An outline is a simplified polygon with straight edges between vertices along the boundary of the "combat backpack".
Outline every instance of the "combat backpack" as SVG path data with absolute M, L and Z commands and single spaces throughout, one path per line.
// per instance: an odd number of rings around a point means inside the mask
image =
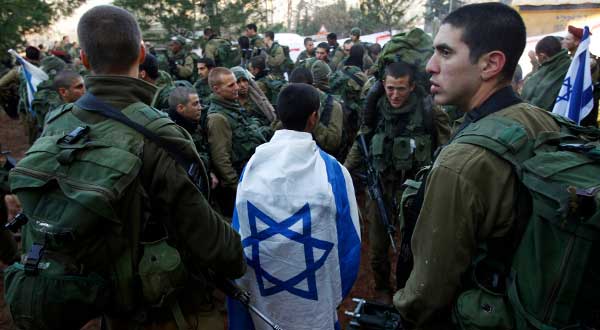
M 429 91 L 429 77 L 425 70 L 426 65 L 433 54 L 433 39 L 429 35 L 419 28 L 415 28 L 410 31 L 405 33 L 400 33 L 393 36 L 390 41 L 385 44 L 376 62 L 376 75 L 379 79 L 383 78 L 385 68 L 388 64 L 401 61 L 409 64 L 417 68 L 415 80 L 417 84 L 424 87 Z
M 149 216 L 140 211 L 141 219 L 123 219 L 118 215 L 127 213 L 122 207 L 141 210 L 146 208 L 139 176 L 142 165 L 141 156 L 145 134 L 127 123 L 106 120 L 96 123 L 83 122 L 72 113 L 73 103 L 51 112 L 47 122 L 52 124 L 27 152 L 10 174 L 11 189 L 21 200 L 27 221 L 22 228 L 24 254 L 20 263 L 16 263 L 5 270 L 4 277 L 6 299 L 16 325 L 22 329 L 56 330 L 61 329 L 79 329 L 88 321 L 103 314 L 136 315 L 140 306 L 158 303 L 180 285 L 183 274 L 181 260 L 175 248 L 168 246 L 164 240 L 149 243 L 143 248 L 141 238 Z M 167 116 L 141 103 L 134 103 L 118 113 L 125 118 L 150 131 L 171 123 Z M 157 278 L 157 270 L 166 270 Z M 137 196 L 129 198 L 124 204 L 124 196 Z
M 453 310 L 453 320 L 462 329 L 584 329 L 597 328 L 600 324 L 600 263 L 596 260 L 600 252 L 600 130 L 592 127 L 581 127 L 561 117 L 553 115 L 560 128 L 560 132 L 546 132 L 533 139 L 529 138 L 525 129 L 521 124 L 510 119 L 491 115 L 469 125 L 454 138 L 454 142 L 475 145 L 486 149 L 511 164 L 520 184 L 516 223 L 509 238 L 502 244 L 487 242 L 479 247 L 480 254 L 473 263 L 471 278 L 474 288 L 461 294 Z M 506 256 L 493 252 L 505 249 Z M 516 241 L 515 249 L 509 248 Z
M 215 61 L 215 65 L 230 68 L 239 65 L 241 61 L 241 51 L 238 45 L 234 46 L 229 40 L 219 38 L 215 40 L 219 42 L 217 49 Z

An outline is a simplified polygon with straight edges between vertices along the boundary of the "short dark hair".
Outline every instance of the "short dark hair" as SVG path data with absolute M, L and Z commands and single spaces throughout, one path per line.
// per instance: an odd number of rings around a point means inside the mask
M 336 39 L 337 41 L 337 36 L 336 34 L 332 32 L 333 33 L 329 33 L 326 38 L 329 39 Z
M 513 74 L 525 47 L 526 41 L 526 30 L 524 22 L 519 13 L 509 6 L 501 3 L 482 3 L 463 6 L 452 12 L 443 20 L 442 24 L 448 24 L 454 27 L 463 29 L 461 40 L 468 46 L 470 59 L 473 64 L 484 54 L 493 51 L 501 51 L 506 57 L 506 62 L 502 72 L 503 77 L 506 81 L 512 79 Z
M 394 62 L 387 65 L 384 71 L 383 80 L 384 80 L 389 76 L 393 78 L 399 78 L 407 76 L 409 77 L 409 82 L 412 84 L 414 80 L 415 72 L 415 67 L 405 62 L 400 61 L 398 62 Z
M 292 83 L 302 83 L 306 84 L 313 85 L 314 80 L 312 72 L 307 68 L 303 67 L 299 67 L 295 69 L 294 69 L 290 75 L 289 80 Z
M 556 37 L 552 36 L 546 36 L 537 43 L 535 47 L 535 51 L 537 54 L 542 53 L 546 54 L 549 58 L 553 56 L 560 52 L 562 48 L 560 41 Z
M 260 56 L 255 56 L 251 58 L 249 62 L 252 67 L 252 68 L 259 69 L 261 72 L 265 70 L 266 68 L 266 61 L 264 57 Z
M 256 24 L 252 23 L 246 25 L 246 29 L 253 30 L 256 32 L 257 32 L 257 28 Z
M 312 86 L 302 83 L 291 83 L 282 90 L 279 95 L 276 109 L 278 117 L 281 121 L 284 128 L 297 131 L 304 131 L 309 117 L 315 112 L 319 111 L 320 99 L 318 91 Z
M 348 59 L 346 59 L 345 64 L 346 65 L 351 65 L 359 67 L 362 71 L 363 65 L 363 61 L 365 49 L 362 45 L 357 44 L 352 46 L 350 50 Z
M 197 63 L 201 63 L 205 64 L 208 69 L 212 69 L 212 68 L 216 67 L 216 65 L 213 59 L 209 58 L 201 58 L 197 60 Z
M 314 40 L 310 37 L 306 37 L 304 40 L 303 44 L 305 45 L 303 46 L 306 46 L 308 42 L 312 41 Z
M 381 45 L 377 43 L 374 43 L 368 47 L 368 50 L 370 54 L 376 54 L 376 55 L 380 54 L 380 53 L 382 49 Z
M 322 42 L 317 45 L 317 48 L 321 48 L 326 50 L 328 54 L 329 52 L 329 44 L 325 42 Z
M 31 60 L 40 60 L 41 54 L 40 50 L 37 48 L 33 46 L 27 46 L 25 50 L 26 58 L 30 59 Z
M 195 89 L 187 87 L 177 87 L 170 92 L 168 100 L 169 109 L 176 110 L 178 104 L 187 104 L 189 100 L 189 94 L 197 94 L 197 91 Z
M 238 39 L 238 43 L 241 49 L 249 49 L 250 47 L 250 39 L 246 36 L 240 36 Z
M 146 54 L 146 56 L 144 60 L 139 66 L 139 70 L 142 71 L 142 70 L 146 72 L 150 78 L 150 79 L 155 80 L 159 78 L 159 71 L 158 62 L 155 56 L 151 54 Z
M 213 29 L 209 27 L 210 28 L 205 28 L 203 31 L 203 35 L 207 36 L 211 36 L 215 33 Z
M 274 40 L 274 32 L 272 31 L 267 31 L 264 33 L 265 37 L 271 38 L 269 39 Z
M 53 88 L 57 93 L 59 89 L 60 88 L 69 88 L 71 85 L 74 79 L 80 78 L 81 76 L 78 72 L 74 71 L 71 69 L 67 69 L 60 71 L 55 77 L 53 83 Z
M 137 22 L 131 13 L 121 8 L 108 5 L 101 5 L 88 10 L 81 18 L 78 24 L 77 31 L 82 49 L 87 56 L 88 60 L 93 72 L 98 73 L 120 73 L 128 70 L 135 64 L 140 54 L 141 36 L 140 29 Z

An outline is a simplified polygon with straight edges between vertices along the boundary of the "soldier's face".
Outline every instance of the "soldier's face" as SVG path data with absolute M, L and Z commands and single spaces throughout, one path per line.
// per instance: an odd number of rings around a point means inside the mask
M 309 41 L 305 46 L 307 53 L 313 53 L 314 49 L 314 43 L 315 42 Z
M 181 45 L 177 42 L 174 41 L 169 44 L 169 46 L 170 50 L 174 53 L 177 53 L 181 49 Z
M 571 52 L 575 52 L 580 42 L 580 40 L 572 34 L 571 33 L 567 33 L 565 37 L 561 42 L 562 48 L 569 50 Z
M 343 49 L 344 53 L 347 55 L 351 54 L 350 53 L 350 50 L 352 46 L 352 44 L 344 44 Z
M 232 101 L 238 99 L 239 90 L 239 86 L 233 73 L 225 75 L 221 76 L 221 83 L 214 88 L 214 92 L 218 95 L 224 98 L 224 99 Z
M 407 75 L 402 77 L 396 78 L 389 76 L 386 77 L 384 81 L 384 86 L 387 98 L 389 102 L 393 108 L 400 108 L 405 104 L 411 93 L 414 90 L 415 86 L 410 80 L 410 77 Z
M 473 62 L 469 59 L 470 51 L 467 45 L 461 40 L 463 32 L 463 28 L 455 28 L 449 24 L 443 24 L 435 38 L 434 43 L 435 52 L 427 64 L 426 71 L 432 75 L 430 79 L 431 85 L 431 92 L 434 98 L 435 103 L 442 105 L 456 105 L 464 111 L 469 111 L 471 103 L 482 83 L 481 74 L 479 67 L 479 61 Z
M 238 80 L 239 91 L 238 92 L 239 96 L 244 96 L 244 97 L 248 95 L 249 88 L 249 84 L 248 80 L 242 78 Z
M 205 63 L 199 63 L 197 64 L 198 74 L 201 79 L 206 79 L 208 78 L 209 70 Z
M 199 96 L 195 94 L 189 94 L 188 101 L 185 105 L 178 105 L 178 111 L 182 116 L 188 120 L 193 122 L 197 122 L 200 120 L 202 108 L 200 103 Z
M 316 53 L 316 58 L 319 60 L 326 61 L 328 57 L 327 49 L 321 48 L 317 48 Z
M 67 103 L 71 103 L 77 101 L 86 91 L 83 79 L 82 77 L 78 77 L 73 80 L 68 88 L 59 88 L 59 93 L 63 101 Z
M 253 37 L 257 34 L 256 33 L 254 30 L 246 28 L 245 31 L 246 36 L 249 37 Z

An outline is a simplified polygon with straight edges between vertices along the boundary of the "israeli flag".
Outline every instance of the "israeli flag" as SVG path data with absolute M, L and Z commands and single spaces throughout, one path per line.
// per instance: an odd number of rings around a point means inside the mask
M 21 65 L 21 72 L 23 75 L 26 82 L 28 107 L 30 113 L 35 117 L 35 113 L 33 111 L 31 107 L 31 103 L 33 99 L 34 95 L 37 90 L 37 86 L 43 81 L 49 79 L 48 75 L 44 71 L 28 62 L 20 56 L 17 52 L 12 49 L 9 49 L 8 52 L 14 56 Z
M 319 149 L 309 133 L 287 130 L 276 131 L 270 142 L 259 146 L 247 165 L 238 186 L 235 211 L 232 225 L 240 233 L 248 268 L 246 274 L 236 283 L 251 293 L 251 304 L 285 330 L 300 329 L 312 330 L 339 329 L 336 309 L 348 294 L 357 276 L 360 262 L 360 233 L 357 207 L 351 178 L 347 170 L 331 156 Z M 262 320 L 249 312 L 239 303 L 230 299 L 228 303 L 229 330 L 272 329 Z
M 578 124 L 590 113 L 593 107 L 593 86 L 591 76 L 589 47 L 590 43 L 589 32 L 589 28 L 585 26 L 583 36 L 572 61 L 554 105 L 553 112 L 562 116 L 567 117 Z

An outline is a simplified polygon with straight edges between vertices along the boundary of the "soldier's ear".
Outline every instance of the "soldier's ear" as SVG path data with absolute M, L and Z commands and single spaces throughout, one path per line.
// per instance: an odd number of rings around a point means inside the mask
M 84 66 L 87 70 L 91 70 L 91 69 L 89 62 L 89 58 L 88 60 L 87 56 L 83 50 L 82 48 L 80 51 L 80 55 L 81 61 Z
M 146 55 L 146 50 L 143 42 L 142 40 L 140 47 L 140 51 L 138 59 L 138 66 L 144 62 Z

